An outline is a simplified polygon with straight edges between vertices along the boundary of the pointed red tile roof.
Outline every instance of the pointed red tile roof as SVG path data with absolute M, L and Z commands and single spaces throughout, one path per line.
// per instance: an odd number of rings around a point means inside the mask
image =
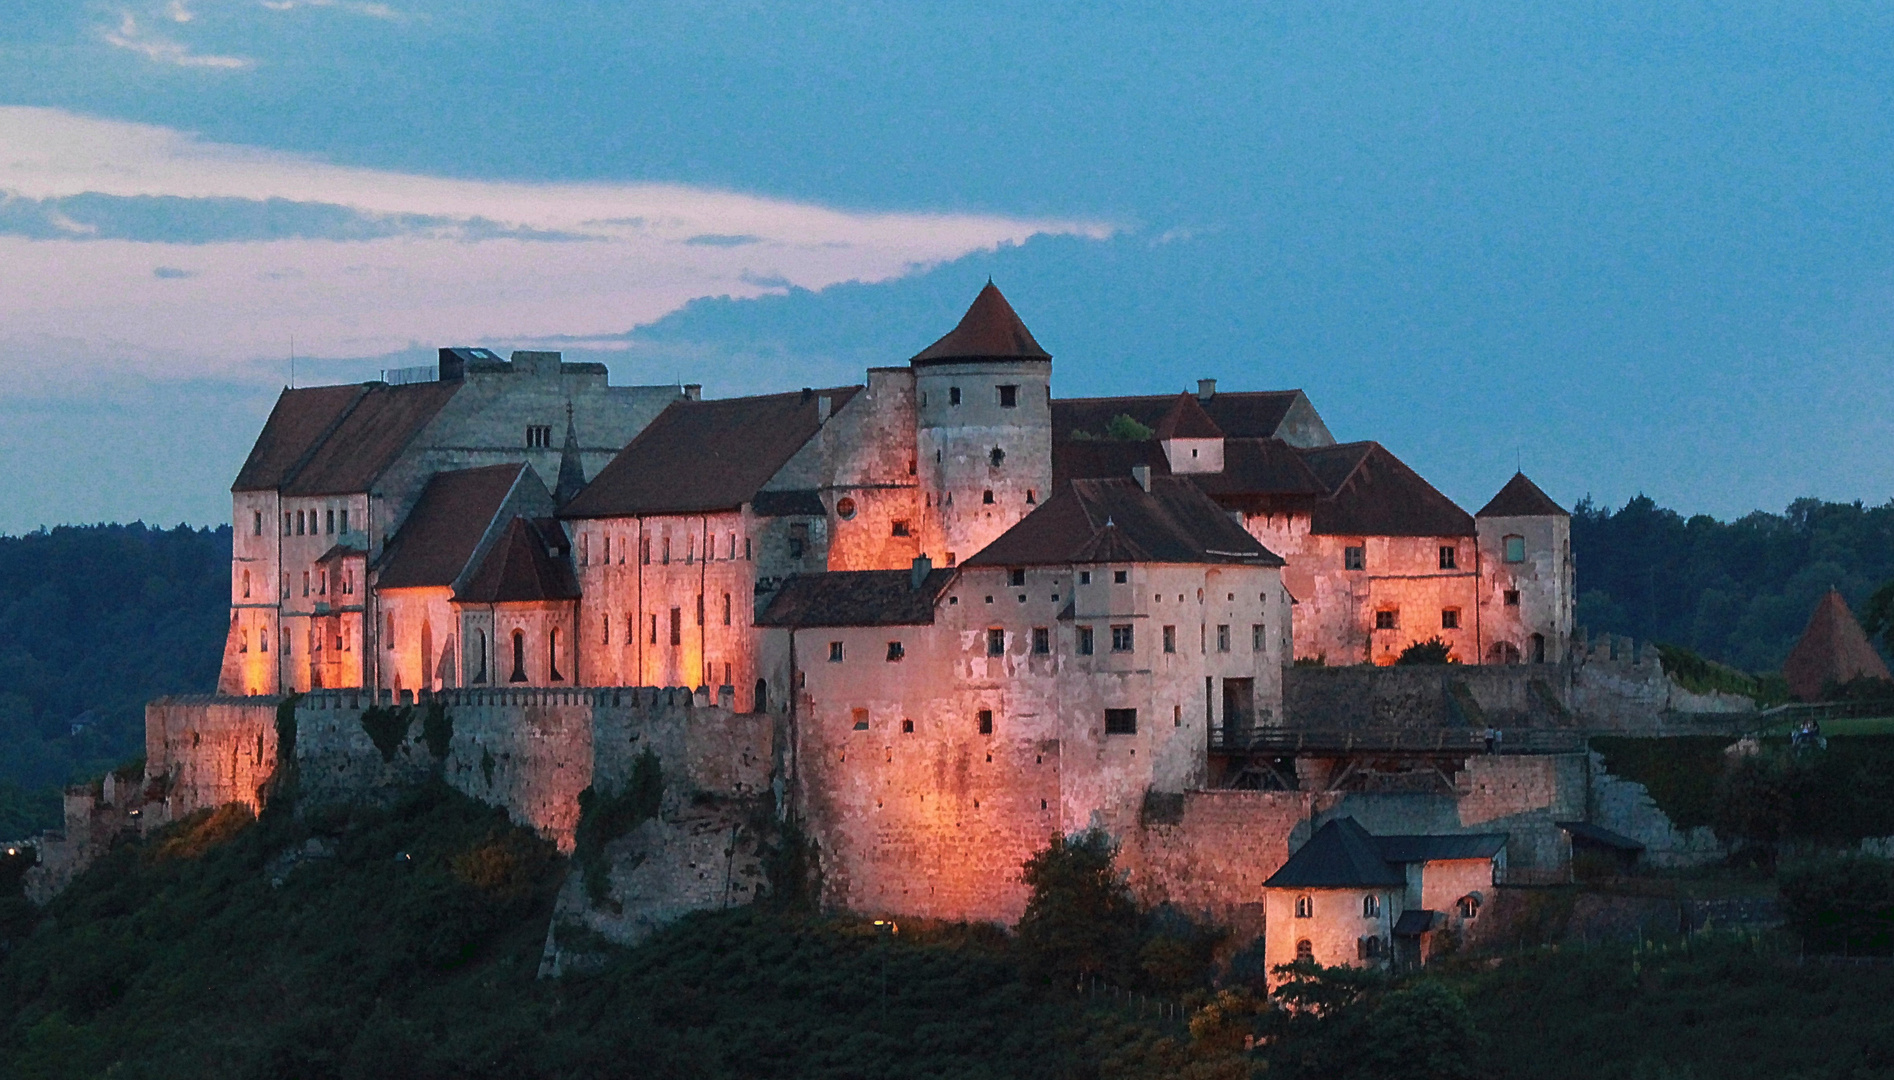
M 1212 439 L 1224 437 L 1224 433 L 1202 407 L 1195 395 L 1186 392 L 1181 394 L 1159 422 L 1154 431 L 1154 438 L 1160 441 L 1182 438 L 1189 439 Z
M 578 600 L 581 591 L 569 562 L 552 552 L 539 527 L 523 517 L 514 517 L 501 539 L 490 548 L 476 573 L 454 596 L 455 602 L 488 604 L 497 603 Z M 546 527 L 556 529 L 556 523 L 547 523 Z
M 1051 357 L 1037 342 L 1011 306 L 990 280 L 973 302 L 955 329 L 912 358 L 911 363 L 918 366 L 931 364 L 994 359 L 1050 361 Z
M 1858 677 L 1890 679 L 1889 669 L 1870 643 L 1838 591 L 1831 589 L 1817 604 L 1802 636 L 1784 663 L 1783 672 L 1792 693 L 1802 701 L 1815 701 L 1829 686 L 1844 684 Z
M 1561 507 L 1520 471 L 1474 516 L 1481 517 L 1570 516 L 1568 511 Z

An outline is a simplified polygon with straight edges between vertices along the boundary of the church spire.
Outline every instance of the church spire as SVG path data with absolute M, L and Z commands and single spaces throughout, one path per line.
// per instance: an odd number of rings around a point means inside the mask
M 580 453 L 580 449 L 573 418 L 572 406 L 569 401 L 566 406 L 567 426 L 554 495 L 556 505 L 562 507 L 580 492 L 586 484 Z

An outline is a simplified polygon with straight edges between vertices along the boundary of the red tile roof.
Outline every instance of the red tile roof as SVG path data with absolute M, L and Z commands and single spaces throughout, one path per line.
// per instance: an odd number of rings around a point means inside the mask
M 936 601 L 955 575 L 954 569 L 932 569 L 917 588 L 912 585 L 911 570 L 844 571 L 795 575 L 785 581 L 755 625 L 781 627 L 883 626 L 932 624 Z
M 852 386 L 822 390 L 718 400 L 673 402 L 560 511 L 563 518 L 599 518 L 731 510 L 756 499 L 759 491 L 820 429 L 817 398 L 828 394 L 837 412 L 861 389 Z
M 1378 443 L 1362 442 L 1299 451 L 1315 476 L 1329 487 L 1329 495 L 1312 503 L 1311 532 L 1318 535 L 1350 535 L 1463 537 L 1475 535 L 1474 519 Z
M 1826 690 L 1862 677 L 1887 680 L 1891 677 L 1887 665 L 1875 650 L 1838 591 L 1831 589 L 1817 603 L 1803 634 L 1783 665 L 1783 673 L 1792 693 L 1802 701 L 1818 700 Z
M 1095 436 L 1103 436 L 1111 419 L 1123 413 L 1154 431 L 1177 402 L 1175 395 L 1055 399 L 1051 402 L 1054 442 L 1068 440 L 1074 431 L 1084 431 Z M 1235 438 L 1277 438 L 1291 410 L 1303 396 L 1300 390 L 1265 392 L 1218 392 L 1206 402 L 1198 402 L 1203 412 L 1224 435 Z
M 1202 407 L 1196 396 L 1189 393 L 1181 393 L 1154 429 L 1154 437 L 1160 441 L 1180 438 L 1191 439 L 1207 439 L 1222 438 L 1224 434 Z
M 469 564 L 518 482 L 539 483 L 528 464 L 513 463 L 434 474 L 387 546 L 376 581 L 377 588 L 440 587 L 453 585 L 469 568 Z
M 367 388 L 358 384 L 283 390 L 232 487 L 234 492 L 278 489 L 293 475 L 297 467 L 317 448 Z
M 927 348 L 912 358 L 911 363 L 918 366 L 933 364 L 996 359 L 1050 361 L 1051 356 L 1039 345 L 1011 306 L 990 280 L 980 292 L 956 327 Z
M 1476 512 L 1476 517 L 1547 516 L 1570 517 L 1569 512 L 1561 507 L 1521 472 L 1516 472 L 1514 476 L 1483 508 Z
M 1259 544 L 1220 507 L 1186 479 L 1153 476 L 1149 493 L 1131 478 L 1075 480 L 962 565 L 971 566 L 1053 565 L 1080 562 L 1138 561 L 1176 563 L 1231 563 L 1280 567 L 1282 560 Z
M 395 386 L 372 383 L 281 488 L 284 495 L 308 496 L 367 491 L 407 445 L 464 384 L 457 382 L 435 382 Z
M 578 600 L 581 591 L 569 561 L 554 555 L 540 527 L 523 517 L 515 517 L 507 525 L 501 539 L 490 548 L 474 575 L 454 596 L 455 602 L 492 604 L 498 603 Z

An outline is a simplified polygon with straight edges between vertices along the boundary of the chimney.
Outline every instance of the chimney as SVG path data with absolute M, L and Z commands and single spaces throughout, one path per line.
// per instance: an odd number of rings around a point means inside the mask
M 923 554 L 918 556 L 913 560 L 910 573 L 910 589 L 919 589 L 932 569 L 931 559 L 927 555 Z
M 1198 379 L 1197 399 L 1201 402 L 1208 402 L 1214 398 L 1217 386 L 1217 379 Z
M 701 400 L 701 384 L 684 384 L 682 387 L 682 392 L 685 399 L 693 401 L 697 401 Z
M 1132 466 L 1132 475 L 1134 479 L 1143 490 L 1147 492 L 1151 491 L 1151 470 L 1149 464 L 1140 464 Z
M 825 423 L 830 418 L 832 409 L 832 395 L 824 394 L 817 397 L 817 411 L 818 423 Z

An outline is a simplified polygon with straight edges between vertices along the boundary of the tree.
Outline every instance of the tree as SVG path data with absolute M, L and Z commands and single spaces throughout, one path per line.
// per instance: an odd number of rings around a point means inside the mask
M 1873 592 L 1862 607 L 1861 625 L 1870 640 L 1879 636 L 1885 649 L 1894 653 L 1894 579 L 1890 579 Z
M 1022 880 L 1032 891 L 1016 930 L 1026 969 L 1040 978 L 1069 983 L 1087 976 L 1119 977 L 1127 966 L 1137 926 L 1137 912 L 1127 886 L 1114 864 L 1118 846 L 1104 830 L 1095 828 L 1067 837 L 1054 835 L 1048 846 L 1023 863 Z
M 1884 954 L 1894 947 L 1894 861 L 1857 855 L 1845 855 L 1805 864 L 1782 873 L 1779 887 L 1787 921 L 1814 950 Z

